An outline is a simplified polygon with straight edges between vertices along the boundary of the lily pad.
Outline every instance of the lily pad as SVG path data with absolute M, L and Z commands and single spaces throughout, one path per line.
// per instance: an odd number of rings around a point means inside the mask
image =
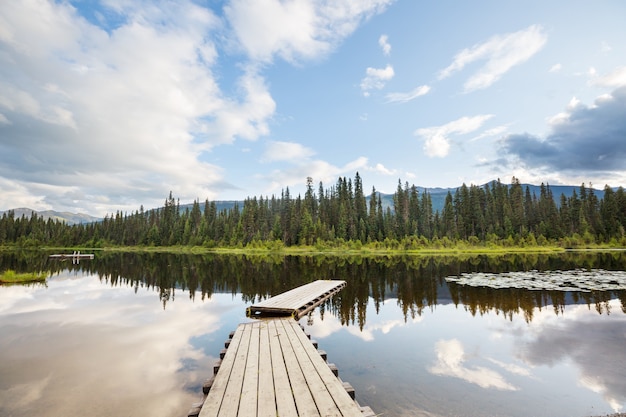
M 571 292 L 576 291 L 582 292 L 626 290 L 626 271 L 610 271 L 599 269 L 577 269 L 565 271 L 539 271 L 535 270 L 500 273 L 463 273 L 458 276 L 447 276 L 445 281 L 474 287 L 505 288 L 519 288 L 533 290 L 545 290 Z

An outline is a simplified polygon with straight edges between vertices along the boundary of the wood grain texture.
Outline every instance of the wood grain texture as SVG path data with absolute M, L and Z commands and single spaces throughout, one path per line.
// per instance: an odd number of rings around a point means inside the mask
M 240 324 L 234 335 L 200 413 L 200 417 L 313 416 L 317 417 L 325 416 L 363 417 L 363 412 L 356 402 L 351 398 L 340 380 L 334 374 L 295 320 L 291 318 L 275 318 Z

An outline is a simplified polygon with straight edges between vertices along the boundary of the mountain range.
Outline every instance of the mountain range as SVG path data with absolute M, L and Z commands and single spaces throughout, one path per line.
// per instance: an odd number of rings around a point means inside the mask
M 30 218 L 35 212 L 39 218 L 40 216 L 46 220 L 50 219 L 65 222 L 70 225 L 75 224 L 96 222 L 102 220 L 100 218 L 80 213 L 60 212 L 52 210 L 38 211 L 28 208 L 14 208 L 6 211 L 7 212 L 13 211 L 15 218 L 19 218 L 23 216 L 26 218 Z M 6 212 L 0 210 L 0 217 Z
M 23 216 L 29 218 L 35 213 L 46 220 L 50 218 L 54 220 L 65 221 L 68 225 L 76 224 L 96 222 L 103 219 L 86 214 L 65 212 L 60 212 L 52 210 L 38 211 L 27 208 L 14 208 L 6 211 L 13 211 L 16 218 Z M 430 194 L 434 211 L 440 211 L 443 209 L 446 197 L 449 192 L 453 194 L 460 187 L 452 188 L 433 188 L 417 187 L 420 194 L 426 191 Z M 558 206 L 560 197 L 563 194 L 568 197 L 572 195 L 575 190 L 578 194 L 581 186 L 567 186 L 559 185 L 555 186 L 551 185 L 550 189 Z M 242 209 L 244 200 L 240 201 L 230 200 L 232 201 L 216 201 L 217 210 L 231 209 L 237 205 Z M 383 209 L 390 207 L 393 209 L 393 194 L 386 194 L 380 193 Z M 527 186 L 532 194 L 539 196 L 541 187 L 536 185 L 528 184 L 522 184 L 522 188 L 525 192 Z M 594 192 L 598 199 L 602 199 L 605 191 L 594 189 Z M 179 205 L 181 210 L 191 209 L 193 203 Z M 1 217 L 5 211 L 0 211 Z M 203 201 L 200 208 L 204 208 Z M 366 199 L 369 201 L 369 194 Z

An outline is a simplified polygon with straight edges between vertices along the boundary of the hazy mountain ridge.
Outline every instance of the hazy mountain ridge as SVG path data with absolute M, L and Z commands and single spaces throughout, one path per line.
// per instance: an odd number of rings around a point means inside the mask
M 420 193 L 427 191 L 431 196 L 433 211 L 442 211 L 447 193 L 449 192 L 453 195 L 461 186 L 453 188 L 433 188 L 417 187 Z M 560 204 L 560 198 L 563 193 L 567 197 L 572 197 L 574 190 L 580 197 L 580 186 L 564 185 L 549 185 L 549 187 L 557 206 Z M 539 197 L 541 192 L 541 185 L 525 184 L 521 184 L 522 189 L 525 194 L 527 186 L 531 194 Z M 604 189 L 593 189 L 593 193 L 601 200 L 604 196 Z M 393 194 L 383 195 L 388 198 L 392 205 L 393 203 Z M 490 187 L 494 181 L 482 185 L 479 187 Z M 588 193 L 591 189 L 586 184 L 585 188 Z M 510 188 L 512 184 L 505 184 Z M 617 191 L 616 186 L 612 190 Z
M 449 191 L 453 196 L 456 191 L 462 187 L 446 188 L 436 187 L 432 188 L 417 186 L 416 187 L 420 195 L 425 192 L 429 193 L 431 197 L 433 211 L 437 211 L 441 212 L 444 206 L 446 197 Z M 566 185 L 548 185 L 558 206 L 560 202 L 560 198 L 563 193 L 567 197 L 572 196 L 574 191 L 580 196 L 580 186 Z M 239 201 L 216 201 L 218 211 L 225 209 L 233 209 L 236 203 L 241 210 L 243 207 L 243 200 Z M 378 192 L 382 200 L 382 206 L 385 211 L 388 206 L 393 210 L 393 193 L 389 194 Z M 540 196 L 541 189 L 541 185 L 525 184 L 521 184 L 522 189 L 525 194 L 527 186 L 531 195 Z M 601 200 L 604 195 L 604 189 L 593 189 L 594 194 Z M 187 208 L 191 210 L 193 203 L 179 205 L 183 212 Z M 479 187 L 486 187 L 491 185 L 494 181 L 482 185 Z M 366 198 L 369 204 L 370 194 L 366 194 Z M 201 209 L 204 209 L 204 203 L 200 202 Z M 585 189 L 589 192 L 591 189 L 585 185 Z M 512 184 L 506 184 L 509 188 Z M 616 191 L 617 187 L 612 189 Z M 267 197 L 263 196 L 264 200 Z
M 39 218 L 40 216 L 46 220 L 50 219 L 64 222 L 70 225 L 74 224 L 89 223 L 99 221 L 103 219 L 82 213 L 60 212 L 52 210 L 39 211 L 28 208 L 16 208 L 4 211 L 0 211 L 0 216 L 11 211 L 14 213 L 15 218 L 20 218 L 23 216 L 26 218 L 30 218 L 35 212 Z

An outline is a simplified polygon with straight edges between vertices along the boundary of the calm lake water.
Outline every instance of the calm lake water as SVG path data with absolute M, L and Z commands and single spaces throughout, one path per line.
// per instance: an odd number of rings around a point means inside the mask
M 0 270 L 51 270 L 46 285 L 0 286 L 0 416 L 185 416 L 192 403 L 201 400 L 201 385 L 212 373 L 212 367 L 229 333 L 245 320 L 246 305 L 316 279 L 341 279 L 349 282 L 346 288 L 301 323 L 338 367 L 342 379 L 354 385 L 358 401 L 383 416 L 597 416 L 626 410 L 626 292 L 620 290 L 582 292 L 515 288 L 496 289 L 448 283 L 445 278 L 470 273 L 504 274 L 515 271 L 537 271 L 539 278 L 574 270 L 626 271 L 625 252 L 485 257 L 336 258 L 314 257 L 261 258 L 238 256 L 151 254 L 144 255 L 97 253 L 95 259 L 77 264 L 49 260 L 44 253 L 0 253 Z

